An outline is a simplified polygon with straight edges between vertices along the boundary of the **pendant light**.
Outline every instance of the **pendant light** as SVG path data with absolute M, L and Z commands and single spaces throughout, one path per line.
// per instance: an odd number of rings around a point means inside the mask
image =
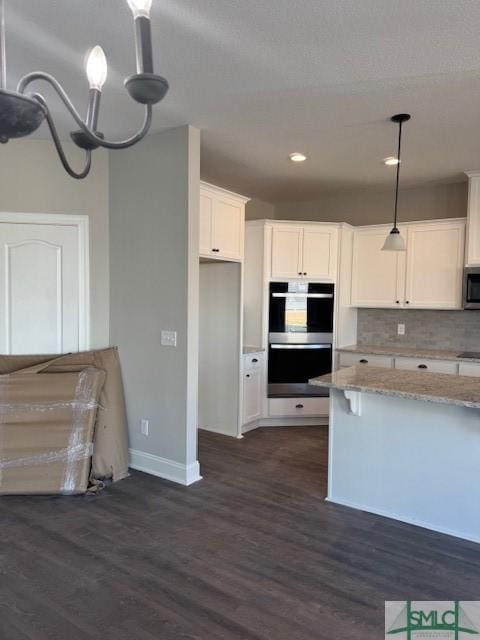
M 86 74 L 89 85 L 88 101 L 85 118 L 81 116 L 61 85 L 52 75 L 40 71 L 30 73 L 21 78 L 15 91 L 7 90 L 5 29 L 5 0 L 0 1 L 0 143 L 6 143 L 11 139 L 19 138 L 32 134 L 45 120 L 48 126 L 61 163 L 69 175 L 77 179 L 85 178 L 91 169 L 91 152 L 99 147 L 111 149 L 124 149 L 137 143 L 146 135 L 151 126 L 153 105 L 161 101 L 167 93 L 169 86 L 166 79 L 154 73 L 151 36 L 150 13 L 152 0 L 127 0 L 133 15 L 135 27 L 136 72 L 125 80 L 124 85 L 131 98 L 144 106 L 144 115 L 143 124 L 137 132 L 124 140 L 116 141 L 107 140 L 97 129 L 102 90 L 107 77 L 107 60 L 103 50 L 99 45 L 93 48 L 88 57 L 86 67 Z M 85 164 L 83 169 L 77 172 L 70 166 L 59 137 L 52 116 L 45 98 L 40 93 L 26 93 L 27 87 L 35 81 L 44 81 L 52 87 L 72 117 L 79 129 L 70 133 L 70 137 L 77 146 L 85 151 Z
M 408 121 L 411 117 L 409 114 L 398 114 L 391 117 L 391 121 L 399 125 L 398 140 L 398 148 L 396 170 L 395 208 L 394 209 L 394 225 L 386 239 L 382 249 L 388 251 L 405 251 L 406 249 L 405 241 L 397 227 L 397 218 L 398 200 L 399 184 L 401 160 L 401 147 L 402 127 L 403 123 Z

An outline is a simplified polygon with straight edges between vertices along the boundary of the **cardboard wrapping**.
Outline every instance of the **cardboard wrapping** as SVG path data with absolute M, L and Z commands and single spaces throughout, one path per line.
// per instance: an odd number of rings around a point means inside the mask
M 6 495 L 19 494 L 69 494 L 85 493 L 89 481 L 93 440 L 99 397 L 106 378 L 104 371 L 90 367 L 74 373 L 26 373 L 22 375 L 5 375 L 0 377 L 0 494 Z
M 114 347 L 107 349 L 56 356 L 50 355 L 35 355 L 0 356 L 0 375 L 17 374 L 77 373 L 89 367 L 94 367 L 105 372 L 105 382 L 100 394 L 95 427 L 91 475 L 92 479 L 111 479 L 117 482 L 128 475 L 128 435 L 124 393 L 118 349 Z

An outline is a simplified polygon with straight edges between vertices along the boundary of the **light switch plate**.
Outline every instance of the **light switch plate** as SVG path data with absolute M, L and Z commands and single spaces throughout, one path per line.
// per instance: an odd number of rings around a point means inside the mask
M 397 327 L 397 331 L 398 335 L 405 335 L 405 324 L 398 324 Z
M 161 345 L 164 346 L 176 347 L 177 345 L 177 332 L 175 331 L 166 330 L 162 330 L 161 335 Z

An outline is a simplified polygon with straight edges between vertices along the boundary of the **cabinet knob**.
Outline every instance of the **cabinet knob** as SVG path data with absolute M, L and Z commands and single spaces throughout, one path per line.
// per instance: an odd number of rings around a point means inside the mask
M 211 252 L 217 252 L 221 251 L 217 248 L 215 248 L 211 250 L 213 251 Z
M 418 369 L 428 369 L 428 366 L 424 364 L 419 364 L 418 367 Z
M 308 275 L 307 272 L 303 272 L 303 274 L 304 276 Z
M 359 362 L 363 364 L 368 364 L 368 360 L 366 359 L 360 359 L 360 361 Z
M 253 358 L 252 361 L 252 363 L 258 363 L 258 359 L 257 358 Z
M 246 378 L 250 378 L 250 374 L 246 374 Z
M 407 305 L 410 304 L 410 301 L 407 300 L 406 303 Z
M 302 275 L 302 272 L 298 272 L 298 275 Z
M 304 405 L 302 404 L 297 404 L 296 407 L 298 409 L 303 409 L 304 407 Z
M 401 302 L 398 300 L 396 300 L 396 304 L 399 304 Z

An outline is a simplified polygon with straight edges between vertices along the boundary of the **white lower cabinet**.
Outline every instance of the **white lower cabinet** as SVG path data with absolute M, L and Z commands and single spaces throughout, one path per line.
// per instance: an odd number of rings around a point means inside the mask
M 329 397 L 308 397 L 304 398 L 269 398 L 269 416 L 272 417 L 317 417 L 328 416 L 329 410 Z
M 341 352 L 339 355 L 339 367 L 342 368 L 350 367 L 356 365 L 361 364 L 379 367 L 393 368 L 393 357 L 369 354 L 364 354 L 345 352 Z
M 397 357 L 395 360 L 395 369 L 410 370 L 427 371 L 436 373 L 457 374 L 457 363 L 452 361 L 447 361 L 422 359 L 403 357 Z
M 480 377 L 480 363 L 470 363 L 461 362 L 459 365 L 459 375 L 463 376 Z

